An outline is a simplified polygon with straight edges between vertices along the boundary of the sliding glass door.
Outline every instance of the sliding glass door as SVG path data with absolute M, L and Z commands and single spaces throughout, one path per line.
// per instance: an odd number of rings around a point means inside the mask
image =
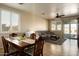
M 71 38 L 73 39 L 77 38 L 77 24 L 71 24 Z
M 69 24 L 64 24 L 64 36 L 65 38 L 69 38 L 70 36 L 70 28 Z
M 65 24 L 64 25 L 64 38 L 75 39 L 77 38 L 77 20 L 71 20 L 71 21 Z

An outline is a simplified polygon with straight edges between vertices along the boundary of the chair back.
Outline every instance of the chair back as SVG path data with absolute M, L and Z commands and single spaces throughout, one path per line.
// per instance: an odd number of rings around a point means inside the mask
M 35 41 L 35 43 L 33 55 L 36 56 L 43 56 L 43 51 L 44 41 L 43 37 L 39 37 L 39 39 Z
M 9 53 L 8 48 L 8 43 L 5 39 L 4 36 L 1 37 L 2 39 L 4 51 L 4 55 L 6 55 L 6 53 Z
M 31 39 L 36 39 L 36 34 L 34 33 L 33 32 L 30 36 Z
M 18 35 L 16 33 L 12 33 L 8 36 L 12 37 L 16 37 Z

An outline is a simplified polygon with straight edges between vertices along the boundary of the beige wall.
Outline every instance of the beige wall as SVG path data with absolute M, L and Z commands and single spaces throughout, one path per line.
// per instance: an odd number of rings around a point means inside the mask
M 48 30 L 48 24 L 47 20 L 44 19 L 36 15 L 34 15 L 30 13 L 23 13 L 22 15 L 21 26 L 21 30 L 22 32 L 29 31 L 33 31 L 44 30 Z

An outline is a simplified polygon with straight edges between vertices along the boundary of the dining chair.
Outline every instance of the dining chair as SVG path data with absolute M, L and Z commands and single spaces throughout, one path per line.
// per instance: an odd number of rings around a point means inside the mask
M 17 33 L 12 33 L 8 35 L 11 37 L 16 37 L 17 35 Z
M 10 39 L 12 37 L 17 37 L 19 35 L 16 33 L 13 33 L 9 34 Z M 9 44 L 9 46 L 12 50 L 16 50 L 15 46 L 14 48 L 13 45 Z
M 37 34 L 33 33 L 31 34 L 30 35 L 31 40 L 32 39 L 36 39 L 36 35 Z
M 5 54 L 9 53 L 8 48 L 8 43 L 3 36 L 1 37 L 2 39 L 4 51 L 4 55 L 7 55 Z
M 43 56 L 43 53 L 44 41 L 43 37 L 40 37 L 35 41 L 34 48 L 27 49 L 25 52 L 30 56 L 30 55 L 37 56 Z
M 4 36 L 1 37 L 2 39 L 4 51 L 4 56 L 15 55 L 17 55 L 18 51 L 12 51 L 8 48 L 10 48 L 9 45 L 9 44 L 4 37 Z
M 30 45 L 32 46 L 29 46 L 24 49 L 25 51 L 28 50 L 29 50 L 30 53 L 34 48 L 34 45 Z M 32 40 L 36 40 L 36 34 L 35 33 L 31 33 L 29 38 L 34 39 Z

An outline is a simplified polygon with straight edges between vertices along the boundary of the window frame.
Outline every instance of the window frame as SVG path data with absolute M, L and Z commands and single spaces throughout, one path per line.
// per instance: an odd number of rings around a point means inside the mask
M 1 8 L 0 9 L 0 26 L 1 30 L 0 28 L 0 33 L 8 33 L 8 31 L 2 31 L 2 27 L 1 18 L 1 12 L 2 10 L 10 12 L 10 29 L 12 25 L 12 13 L 15 13 L 19 15 L 18 25 L 18 29 L 17 32 L 21 32 L 20 31 L 21 26 L 20 28 L 21 20 L 21 14 L 18 12 L 14 11 Z
M 51 21 L 51 30 L 54 31 L 61 31 L 62 30 L 62 21 L 57 21 L 53 20 L 55 21 Z M 61 26 L 61 30 L 58 30 L 57 26 L 58 28 L 58 24 L 60 24 Z M 56 29 L 52 30 L 52 24 L 56 25 L 55 26 L 55 28 Z

